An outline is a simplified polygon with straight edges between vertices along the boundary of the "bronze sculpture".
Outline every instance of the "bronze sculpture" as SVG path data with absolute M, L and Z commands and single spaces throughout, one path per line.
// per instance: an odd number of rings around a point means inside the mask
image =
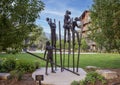
M 51 31 L 51 40 L 52 46 L 55 46 L 56 40 L 56 25 L 54 21 L 53 23 L 51 18 L 46 18 L 46 20 L 48 23 L 50 27 Z
M 46 46 L 44 56 L 44 58 L 34 54 L 27 51 L 26 51 L 27 53 L 36 57 L 42 60 L 46 61 L 46 69 L 45 74 L 48 75 L 47 71 L 48 69 L 48 63 L 52 64 L 51 65 L 51 72 L 53 73 L 57 73 L 54 70 L 54 65 L 59 67 L 61 68 L 61 72 L 64 72 L 62 71 L 66 70 L 73 73 L 77 75 L 81 75 L 77 72 L 79 71 L 79 66 L 80 52 L 80 48 L 82 36 L 83 29 L 81 29 L 80 33 L 81 33 L 79 36 L 79 31 L 78 33 L 76 29 L 75 31 L 75 27 L 76 27 L 80 28 L 79 27 L 77 23 L 78 20 L 79 22 L 79 18 L 75 18 L 74 21 L 72 20 L 70 16 L 71 14 L 72 13 L 68 10 L 67 10 L 64 16 L 64 26 L 63 24 L 64 30 L 64 45 L 62 45 L 61 34 L 61 25 L 59 20 L 59 24 L 58 22 L 59 26 L 59 45 L 58 47 L 60 48 L 58 53 L 60 53 L 60 56 L 56 56 L 60 59 L 60 64 L 55 63 L 57 62 L 57 61 L 56 57 L 54 62 L 53 50 L 56 55 L 56 24 L 54 19 L 54 21 L 53 23 L 51 18 L 46 18 L 46 20 L 48 23 L 50 27 L 51 31 L 51 44 L 48 40 L 46 43 Z M 74 50 L 75 42 L 75 34 L 77 35 L 77 39 L 79 47 L 78 48 L 78 55 L 76 61 L 75 58 L 74 54 L 75 48 Z M 68 63 L 65 63 L 66 64 L 68 65 L 68 66 L 65 67 L 64 64 L 64 62 L 66 59 Z M 66 49 L 65 47 L 67 46 L 66 44 L 65 46 L 66 40 L 68 44 L 68 47 L 67 52 Z M 73 69 L 74 70 L 69 69 L 69 65 L 70 62 L 70 66 L 71 66 L 72 66 Z M 70 51 L 72 51 L 73 55 L 73 57 L 70 56 Z M 73 58 L 72 62 L 71 61 L 70 58 Z M 73 48 L 71 48 L 71 44 L 72 44 Z M 68 55 L 68 58 L 66 58 L 66 55 Z M 74 43 L 71 43 L 71 39 L 72 39 L 72 42 Z M 76 71 L 75 73 L 75 69 L 76 67 Z M 72 34 L 69 34 L 71 33 L 72 31 Z M 71 64 L 71 63 L 74 64 L 72 65 Z M 64 49 L 64 54 L 63 52 Z M 72 38 L 71 36 L 72 35 Z M 67 36 L 67 39 L 66 38 Z
M 46 44 L 46 49 L 44 55 L 44 59 L 46 55 L 46 51 L 47 53 L 47 57 L 46 66 L 46 70 L 45 74 L 48 75 L 47 71 L 48 67 L 48 63 L 50 62 L 51 66 L 51 72 L 54 73 L 55 73 L 54 69 L 53 68 L 53 49 L 56 49 L 52 46 L 51 46 L 49 41 L 47 41 Z
M 79 19 L 77 16 L 73 21 L 70 16 L 71 15 L 71 11 L 67 10 L 65 13 L 64 18 L 64 26 L 63 24 L 64 32 L 64 45 L 63 50 L 64 48 L 64 53 L 63 53 L 64 55 L 62 59 L 62 53 L 61 48 L 62 50 L 61 39 L 61 32 L 60 21 L 59 24 L 59 35 L 60 41 L 59 39 L 60 43 L 59 41 L 60 45 L 60 61 L 61 65 L 61 71 L 65 70 L 63 69 L 62 68 L 66 68 L 64 66 L 66 61 L 65 58 L 66 46 L 66 42 L 69 44 L 67 44 L 68 46 L 67 51 L 68 49 L 68 54 L 67 65 L 69 66 L 67 66 L 69 70 L 70 62 L 71 64 L 70 59 L 71 49 L 71 45 L 73 46 L 72 50 L 73 54 L 73 62 L 72 60 L 73 66 L 73 72 L 75 72 L 75 66 L 76 68 L 75 59 L 74 53 L 75 47 L 75 33 L 77 37 L 78 46 L 79 45 L 78 49 L 78 53 L 77 68 L 77 73 L 78 71 L 79 64 L 80 48 L 80 44 L 81 40 L 78 38 L 80 38 L 79 33 L 75 28 L 75 27 L 80 28 L 77 23 L 79 20 Z M 51 18 L 46 18 L 46 20 L 48 23 L 50 27 L 51 31 L 51 44 L 50 46 L 50 42 L 46 42 L 46 48 L 44 56 L 45 58 L 46 52 L 48 52 L 47 56 L 46 69 L 46 76 L 47 74 L 48 62 L 52 63 L 51 64 L 51 70 L 54 74 L 55 71 L 53 70 L 53 64 L 55 61 L 55 70 L 56 70 L 57 61 L 56 56 L 56 24 L 54 19 L 54 21 L 53 23 Z M 53 59 L 53 48 L 55 52 L 55 60 L 54 62 Z M 72 43 L 71 44 L 71 39 L 72 39 Z M 72 38 L 71 37 L 72 34 Z
M 72 23 L 72 29 L 71 30 L 73 34 L 73 41 L 75 41 L 75 35 L 76 33 L 78 45 L 80 45 L 79 33 L 78 33 L 76 29 L 75 31 L 75 27 L 80 28 L 80 26 L 78 26 L 77 21 L 79 21 L 79 18 L 77 17 L 75 17 L 74 21 Z M 75 44 L 75 43 L 74 42 L 74 44 Z
M 67 38 L 66 33 L 68 33 L 68 41 L 67 39 L 68 43 L 70 39 L 70 35 L 71 23 L 71 17 L 70 19 L 71 12 L 68 10 L 67 10 L 64 16 L 64 26 L 63 24 L 64 31 L 64 39 L 66 43 L 66 36 Z

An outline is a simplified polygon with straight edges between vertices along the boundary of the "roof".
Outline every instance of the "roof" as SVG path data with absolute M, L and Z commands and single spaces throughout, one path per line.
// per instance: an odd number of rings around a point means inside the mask
M 80 18 L 80 20 L 84 18 L 86 13 L 90 11 L 86 10 L 85 10 L 79 18 Z

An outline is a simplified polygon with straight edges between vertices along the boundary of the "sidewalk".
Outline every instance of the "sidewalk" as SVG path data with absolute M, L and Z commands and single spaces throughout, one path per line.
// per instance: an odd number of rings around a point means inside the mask
M 42 69 L 38 69 L 34 72 L 33 72 L 32 76 L 35 80 L 35 75 L 44 75 L 44 81 L 42 81 L 43 84 L 58 85 L 70 85 L 72 81 L 75 81 L 73 80 L 78 81 L 79 81 L 85 78 L 86 74 L 86 72 L 81 68 L 79 68 L 79 72 L 77 72 L 81 75 L 79 76 L 74 74 L 70 72 L 65 70 L 62 72 L 61 71 L 60 67 L 59 69 L 58 67 L 56 73 L 51 73 L 51 69 L 49 67 L 48 70 L 48 75 L 45 75 L 45 68 L 40 68 Z
M 44 50 L 40 51 L 42 50 L 38 50 L 34 51 L 29 51 L 27 52 L 36 53 L 44 53 Z M 88 52 L 82 53 L 84 52 L 80 53 L 81 54 L 96 54 L 98 53 Z M 55 52 L 58 54 L 60 54 L 60 52 Z M 68 54 L 68 52 L 65 52 L 65 54 Z M 76 51 L 75 54 L 78 54 Z M 64 53 L 63 51 L 62 54 Z M 72 52 L 71 53 L 72 55 Z

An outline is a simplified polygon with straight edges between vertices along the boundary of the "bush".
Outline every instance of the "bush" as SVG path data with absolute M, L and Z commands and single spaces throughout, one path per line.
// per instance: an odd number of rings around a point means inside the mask
M 38 69 L 40 67 L 40 63 L 39 62 L 35 62 L 35 69 Z
M 15 69 L 16 65 L 16 61 L 15 58 L 10 58 L 3 60 L 1 65 L 3 70 L 3 71 L 8 72 Z
M 104 78 L 105 77 L 103 77 L 97 73 L 95 72 L 89 72 L 86 77 L 85 80 L 81 81 L 80 80 L 80 85 L 86 85 L 90 84 L 91 85 L 95 85 L 95 82 L 99 81 L 103 83 L 101 84 L 104 85 L 106 82 Z
M 70 84 L 73 85 L 79 85 L 79 82 L 78 81 L 74 81 Z
M 95 72 L 89 72 L 86 76 L 85 80 L 79 81 L 81 82 L 75 81 L 74 81 L 70 84 L 73 85 L 99 85 L 97 84 L 95 83 L 98 82 L 102 84 L 100 85 L 105 85 L 106 81 L 104 78 L 105 77 L 103 77 L 97 73 Z
M 2 67 L 3 69 L 2 64 L 2 60 L 0 58 L 0 72 L 2 72 Z
M 10 72 L 11 76 L 12 79 L 16 81 L 17 81 L 21 80 L 24 73 L 24 71 L 23 71 L 14 70 Z
M 26 72 L 32 72 L 36 69 L 39 68 L 40 63 L 38 62 L 32 63 L 28 61 L 22 60 L 20 60 L 16 61 L 16 59 L 12 57 L 13 58 L 9 58 L 5 59 L 7 58 L 0 60 L 0 72 L 9 72 L 13 70 L 18 70 Z
M 16 69 L 21 71 L 28 72 L 33 72 L 35 69 L 35 65 L 33 63 L 24 61 L 18 61 L 16 65 Z

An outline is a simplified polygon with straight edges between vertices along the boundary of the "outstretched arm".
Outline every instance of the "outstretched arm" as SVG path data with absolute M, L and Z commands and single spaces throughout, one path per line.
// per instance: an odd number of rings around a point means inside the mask
M 52 49 L 59 50 L 61 49 L 58 48 L 52 47 Z

